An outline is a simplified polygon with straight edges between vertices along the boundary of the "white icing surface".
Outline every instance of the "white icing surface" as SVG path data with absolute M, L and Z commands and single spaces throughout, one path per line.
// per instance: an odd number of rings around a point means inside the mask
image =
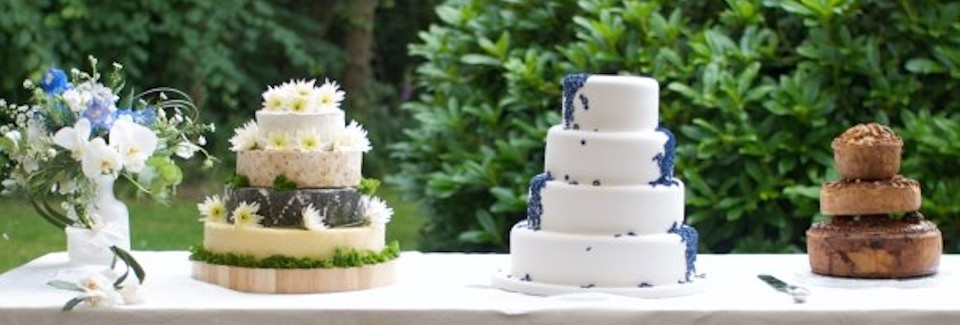
M 678 186 L 656 186 L 644 185 L 622 186 L 593 186 L 588 184 L 572 185 L 562 181 L 548 181 L 541 194 L 544 209 L 541 217 L 541 231 L 605 235 L 634 233 L 640 235 L 666 233 L 674 223 L 682 223 L 684 218 L 684 184 L 678 180 Z
M 520 223 L 511 230 L 511 243 L 512 277 L 522 278 L 529 274 L 533 282 L 575 286 L 592 285 L 598 287 L 636 287 L 643 282 L 652 285 L 675 285 L 684 280 L 686 272 L 685 245 L 678 235 L 669 233 L 635 236 L 591 235 L 569 234 L 531 230 Z
M 263 136 L 267 136 L 273 133 L 283 133 L 294 139 L 298 132 L 308 132 L 317 134 L 322 142 L 327 142 L 333 140 L 335 136 L 345 129 L 345 119 L 344 112 L 340 110 L 311 113 L 296 113 L 265 111 L 261 110 L 256 112 L 256 117 L 260 131 Z
M 595 132 L 591 130 L 564 130 L 562 126 L 558 125 L 549 128 L 545 153 L 545 170 L 550 172 L 556 180 L 565 180 L 565 176 L 569 176 L 571 181 L 575 181 L 581 184 L 591 184 L 595 180 L 599 180 L 602 185 L 633 185 L 648 184 L 661 177 L 660 168 L 654 158 L 657 154 L 664 153 L 664 145 L 667 140 L 667 135 L 653 130 L 634 132 Z
M 581 89 L 576 93 L 573 101 L 574 111 L 574 120 L 581 130 L 622 131 L 630 131 L 653 130 L 659 125 L 659 85 L 656 80 L 649 77 L 601 75 L 591 75 Z M 589 109 L 585 110 L 580 98 L 581 93 L 587 98 Z

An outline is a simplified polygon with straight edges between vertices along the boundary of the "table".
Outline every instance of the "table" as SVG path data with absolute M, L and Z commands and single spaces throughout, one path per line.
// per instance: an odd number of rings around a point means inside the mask
M 704 293 L 686 297 L 652 300 L 592 294 L 545 298 L 501 291 L 488 286 L 491 273 L 510 262 L 507 255 L 483 254 L 440 254 L 404 252 L 399 260 L 397 285 L 367 291 L 327 294 L 295 295 L 271 295 L 239 293 L 191 279 L 187 252 L 155 252 L 139 251 L 134 253 L 148 271 L 147 281 L 142 288 L 145 304 L 107 309 L 85 309 L 62 313 L 58 309 L 75 294 L 44 285 L 67 265 L 65 253 L 48 254 L 0 276 L 0 324 L 230 324 L 350 324 L 627 324 L 919 324 L 943 324 L 960 323 L 960 279 L 960 256 L 944 255 L 940 272 L 936 277 L 905 281 L 858 282 L 854 280 L 839 281 L 810 275 L 806 255 L 700 255 L 698 268 L 707 274 L 708 287 Z M 769 273 L 788 281 L 807 285 L 813 291 L 807 304 L 794 304 L 788 296 L 773 290 L 755 277 L 760 273 Z

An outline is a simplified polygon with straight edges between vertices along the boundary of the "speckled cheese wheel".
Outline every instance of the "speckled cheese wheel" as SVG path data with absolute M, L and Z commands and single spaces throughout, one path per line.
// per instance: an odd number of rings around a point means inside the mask
M 251 186 L 256 187 L 271 187 L 278 176 L 283 175 L 297 184 L 297 188 L 331 188 L 354 187 L 360 184 L 361 177 L 362 151 L 336 151 L 330 152 L 324 151 L 310 152 L 253 150 L 238 152 L 237 161 L 237 173 L 248 178 Z

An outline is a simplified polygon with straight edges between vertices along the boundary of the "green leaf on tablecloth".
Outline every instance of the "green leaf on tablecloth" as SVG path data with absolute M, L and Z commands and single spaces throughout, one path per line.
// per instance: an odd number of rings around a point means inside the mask
M 69 311 L 73 309 L 78 305 L 84 301 L 85 301 L 85 297 L 75 297 L 70 300 L 62 307 L 62 311 Z
M 341 268 L 358 267 L 383 263 L 399 257 L 400 249 L 398 242 L 394 241 L 379 251 L 348 249 L 337 249 L 333 257 L 326 259 L 298 258 L 276 255 L 261 259 L 248 255 L 228 253 L 219 253 L 211 252 L 198 245 L 190 248 L 191 252 L 190 260 L 212 264 L 244 267 L 280 269 Z
M 54 280 L 47 283 L 47 284 L 53 287 L 58 289 L 69 290 L 73 291 L 84 292 L 84 290 L 80 288 L 77 284 L 70 282 L 59 280 Z
M 118 258 L 122 260 L 131 268 L 132 268 L 140 283 L 143 283 L 145 279 L 145 272 L 142 267 L 129 252 L 115 246 L 111 246 L 111 250 L 115 253 Z

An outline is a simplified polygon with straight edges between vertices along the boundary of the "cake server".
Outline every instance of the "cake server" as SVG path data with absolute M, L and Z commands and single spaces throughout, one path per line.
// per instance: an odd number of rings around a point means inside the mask
M 791 296 L 795 303 L 805 303 L 811 292 L 806 288 L 801 286 L 791 285 L 771 275 L 761 274 L 757 277 L 772 287 L 776 290 L 787 294 Z

